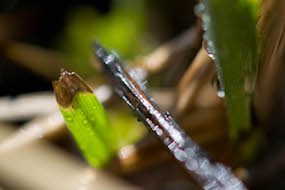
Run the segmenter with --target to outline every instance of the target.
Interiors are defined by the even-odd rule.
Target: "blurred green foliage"
[[[141,122],[138,122],[136,117],[134,115],[130,110],[126,110],[118,109],[120,110],[115,109],[111,109],[108,113],[113,131],[114,131],[116,140],[116,150],[117,150],[124,146],[135,143],[142,139],[147,133],[146,129]]]
[[[122,56],[128,59],[133,57],[144,50],[145,38],[145,6],[143,0],[115,0],[110,12],[105,14],[100,14],[95,10],[89,7],[84,6],[78,7],[71,11],[70,15],[67,17],[65,30],[59,41],[59,47],[70,59],[70,63],[65,67],[68,69],[75,70],[84,77],[88,77],[95,73],[93,68],[92,70],[90,62],[92,54],[91,49],[92,41],[95,39],[106,46],[114,48]]]

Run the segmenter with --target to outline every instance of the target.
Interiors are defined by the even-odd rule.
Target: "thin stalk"
[[[133,109],[140,119],[155,136],[164,144],[167,149],[173,156],[198,183],[205,189],[210,190],[234,190],[232,189],[241,190],[246,189],[242,182],[234,176],[230,169],[219,163],[212,161],[206,153],[194,142],[191,139],[175,121],[171,117],[168,112],[162,112],[152,100],[145,90],[141,89],[142,84],[138,84],[120,65],[120,60],[112,54],[105,51],[99,43],[95,42],[93,46],[95,55],[102,66],[106,75],[109,79],[118,95]]]

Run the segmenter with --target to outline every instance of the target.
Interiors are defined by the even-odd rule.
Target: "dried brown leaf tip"
[[[65,108],[69,107],[72,103],[72,101],[75,95],[79,92],[88,92],[93,93],[93,92],[89,86],[75,73],[73,72],[68,72],[63,69],[61,71],[61,75],[58,81],[54,81],[53,84],[54,91],[56,99],[59,105]]]

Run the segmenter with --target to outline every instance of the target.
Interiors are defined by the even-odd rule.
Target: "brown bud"
[[[54,91],[56,99],[59,105],[66,108],[70,106],[75,95],[79,92],[88,92],[93,93],[93,92],[89,86],[75,73],[74,72],[70,73],[62,69],[61,71],[61,75],[58,81],[54,81],[53,84]]]

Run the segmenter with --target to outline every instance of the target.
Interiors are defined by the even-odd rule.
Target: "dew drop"
[[[202,16],[200,17],[202,21],[202,25],[201,25],[203,30],[206,32],[205,34],[207,37],[208,33],[208,31],[207,33],[210,24],[211,19],[210,18],[207,14],[202,14]]]
[[[158,128],[157,130],[156,128],[156,132],[158,136],[160,136],[164,133],[163,132],[162,130]]]
[[[85,125],[89,122],[87,120],[83,120],[83,124]]]
[[[185,151],[187,155],[188,158],[192,158],[195,154],[195,151],[191,148],[186,148]]]
[[[171,141],[170,141],[169,137],[168,137],[164,139],[164,143],[167,147],[169,145]]]
[[[222,85],[220,81],[217,77],[218,76],[214,76],[214,78],[212,80],[212,86],[216,88],[217,90],[216,94],[217,94],[218,97],[223,98],[225,97],[225,91],[223,89]]]
[[[224,98],[225,96],[225,92],[219,79],[216,80],[217,90],[217,96],[221,98]]]
[[[120,55],[116,50],[113,49],[109,52],[111,52],[111,55],[112,53],[115,58],[119,58],[120,60]]]
[[[174,151],[177,147],[176,143],[174,142],[173,142],[169,145],[168,146],[169,150]]]
[[[96,51],[96,53],[99,57],[103,57],[105,54],[104,50],[100,47],[100,49],[99,47]]]
[[[200,168],[204,168],[205,170],[209,170],[210,169],[209,166],[210,164],[208,160],[204,158],[200,159],[199,162]]]
[[[218,90],[217,92],[217,96],[221,98],[224,98],[225,96],[225,92],[222,90]]]
[[[114,55],[110,54],[111,55],[106,56],[103,58],[105,63],[108,64],[109,64],[114,61],[115,58]]]
[[[180,149],[177,149],[174,151],[174,155],[178,160],[183,162],[184,161],[187,159],[187,155],[184,151]]]
[[[188,159],[186,162],[186,166],[188,169],[193,171],[194,170],[198,169],[198,162],[194,159]]]
[[[196,16],[200,17],[204,14],[205,10],[205,8],[204,4],[200,3],[198,4],[194,7],[194,12]]]
[[[213,41],[209,40],[205,40],[204,42],[204,46],[206,51],[207,52],[209,57],[213,60],[215,60],[215,56],[214,53],[215,55],[214,45]]]

